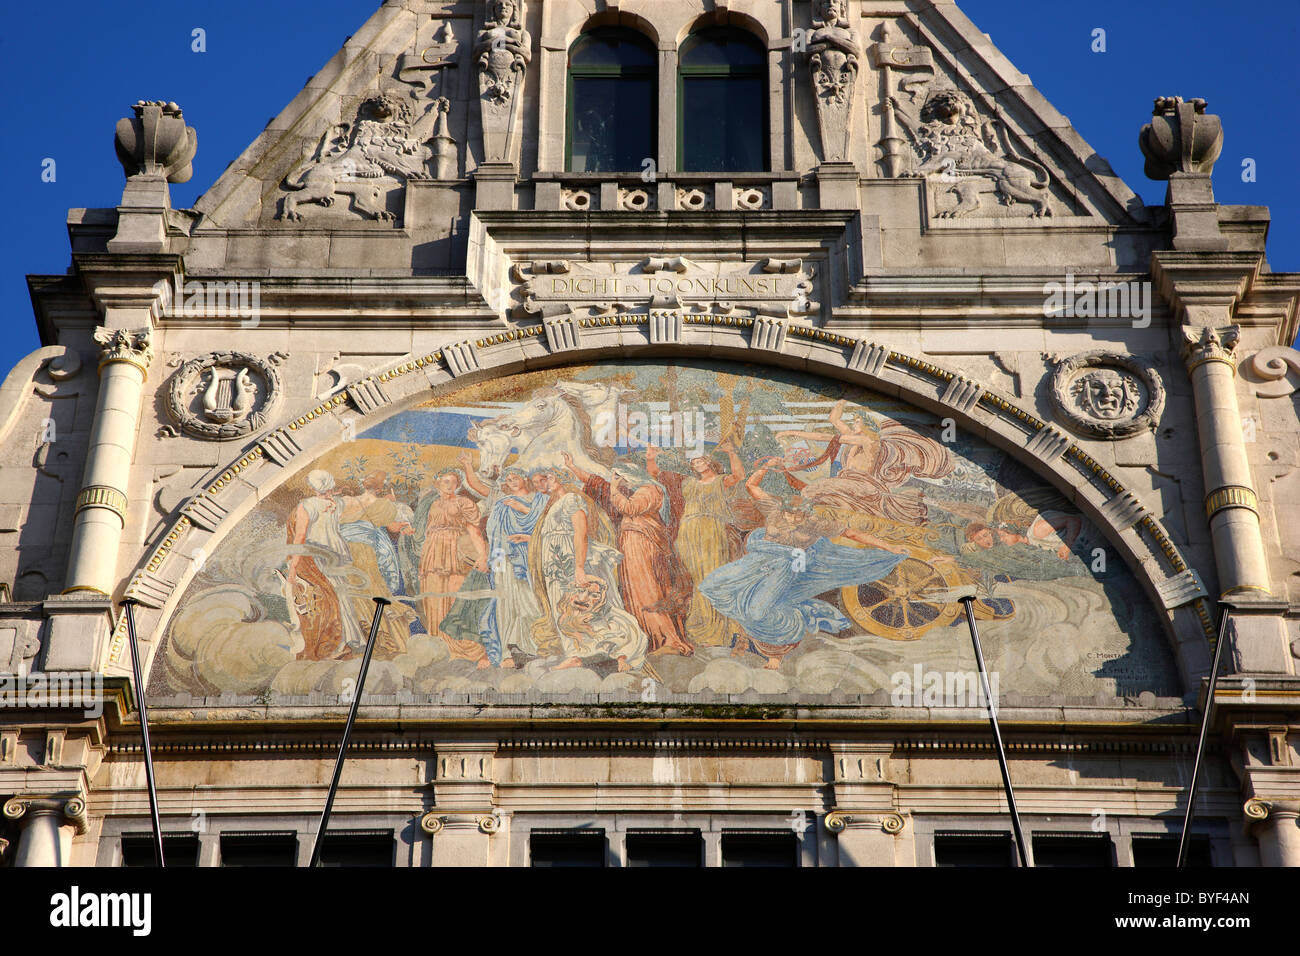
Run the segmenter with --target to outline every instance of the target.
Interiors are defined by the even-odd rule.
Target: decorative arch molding
[[[746,13],[719,5],[712,10],[684,22],[676,37],[675,47],[680,48],[687,38],[698,31],[713,27],[720,27],[736,29],[749,34],[766,50],[772,50],[771,38],[768,31],[758,19]]]
[[[1216,635],[1206,591],[1154,514],[1066,433],[978,382],[920,359],[863,339],[769,317],[652,311],[648,314],[616,314],[584,318],[571,314],[540,324],[450,344],[378,370],[256,438],[224,466],[213,471],[200,490],[179,509],[130,576],[123,594],[142,603],[136,618],[143,634],[160,634],[196,568],[195,554],[209,553],[239,520],[315,456],[332,447],[364,418],[364,428],[429,397],[431,391],[538,369],[625,358],[707,359],[795,369],[870,389],[950,419],[960,428],[990,443],[1052,484],[1101,530],[1129,566],[1156,609],[1164,609],[1167,635],[1185,688],[1196,686],[1209,667],[1209,652]],[[107,668],[124,672],[125,624],[120,619],[109,643]],[[151,657],[161,642],[152,639],[148,646]]]
[[[643,36],[651,46],[660,51],[669,48],[651,21],[637,14],[617,9],[606,9],[593,14],[578,24],[567,29],[563,35],[565,46],[564,51],[566,58],[574,43],[583,35],[599,29],[615,27],[627,29]]]

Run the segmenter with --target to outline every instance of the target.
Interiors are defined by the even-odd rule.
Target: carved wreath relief
[[[1157,423],[1164,405],[1164,389],[1154,371],[1127,355],[1103,352],[1089,352],[1061,361],[1056,367],[1052,380],[1051,400],[1060,418],[1074,431],[1095,437],[1114,438],[1132,435]]]
[[[167,409],[171,418],[183,431],[197,437],[216,440],[232,440],[255,432],[264,426],[282,391],[275,365],[284,358],[283,353],[275,353],[266,361],[245,353],[215,352],[187,361],[172,378],[167,397]]]

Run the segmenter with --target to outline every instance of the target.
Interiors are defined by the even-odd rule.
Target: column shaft
[[[1246,453],[1241,416],[1237,400],[1233,351],[1236,343],[1236,328],[1223,329],[1203,328],[1188,336],[1185,355],[1193,389],[1206,494],[1205,505],[1215,552],[1221,592],[1271,592],[1251,469]]]
[[[101,382],[81,491],[78,497],[65,592],[87,591],[110,595],[115,587],[118,553],[125,521],[131,467],[139,422],[140,402],[151,352],[148,333],[118,333],[109,344],[100,367]]]

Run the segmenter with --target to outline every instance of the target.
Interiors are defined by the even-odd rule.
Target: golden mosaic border
[[[1207,521],[1213,518],[1215,514],[1223,510],[1233,508],[1244,508],[1259,516],[1258,500],[1255,492],[1249,486],[1233,485],[1225,485],[1210,493],[1205,500],[1205,508]]]
[[[79,513],[83,510],[94,507],[103,508],[113,512],[125,523],[125,519],[128,502],[126,495],[116,488],[105,485],[89,485],[82,489],[76,500],[74,514]]]

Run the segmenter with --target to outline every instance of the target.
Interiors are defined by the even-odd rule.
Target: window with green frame
[[[768,170],[767,53],[755,37],[741,30],[712,27],[693,33],[682,45],[679,56],[678,97],[678,169],[684,172],[751,172]]]
[[[626,172],[643,170],[647,159],[655,161],[657,145],[657,59],[655,49],[646,37],[626,28],[603,28],[581,35],[574,43],[569,53],[566,130],[566,168],[573,172]]]

